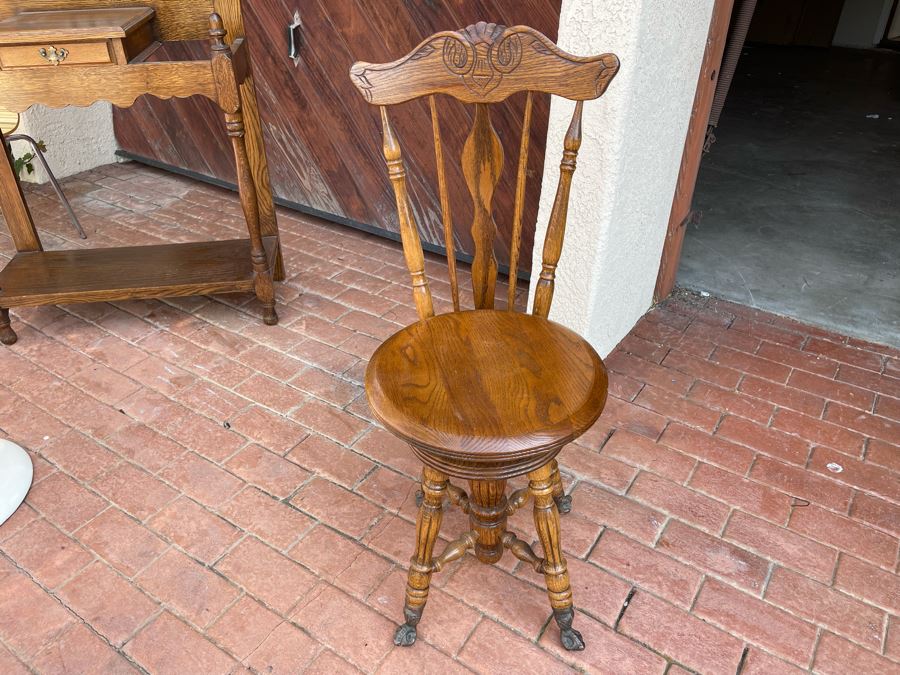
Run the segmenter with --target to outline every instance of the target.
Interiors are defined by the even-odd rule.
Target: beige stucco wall
[[[621,58],[621,70],[603,99],[585,103],[583,120],[584,138],[574,179],[565,246],[557,275],[557,285],[551,317],[584,335],[602,355],[606,355],[650,307],[713,5],[713,0],[563,0],[559,45],[578,56],[611,51]],[[562,142],[574,105],[569,101],[553,99],[532,274],[532,296],[541,263],[541,248],[555,192]]]
[[[117,147],[113,129],[111,104],[101,102],[86,108],[49,109],[43,106],[34,106],[22,114],[19,128],[16,133],[26,134],[37,140],[43,140],[47,147],[46,157],[55,175],[60,178],[116,161],[115,151]],[[22,176],[25,181],[46,182],[45,172],[35,163],[35,174]],[[19,157],[29,150],[27,144],[19,142],[13,145],[13,153]]]

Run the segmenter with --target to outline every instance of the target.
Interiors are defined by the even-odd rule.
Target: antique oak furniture
[[[264,323],[277,324],[273,281],[284,278],[277,229],[248,53],[243,37],[240,0],[145,0],[140,8],[127,0],[8,0],[0,4],[0,109],[18,113],[37,103],[51,107],[86,106],[101,100],[128,107],[144,93],[161,98],[201,95],[216,102],[222,111],[236,161],[241,204],[249,232],[249,239],[134,247],[45,252],[6,151],[0,154],[0,206],[18,253],[0,273],[0,341],[9,345],[17,340],[8,320],[10,307],[246,291],[254,290],[262,305]],[[210,39],[210,57],[192,61],[151,61],[162,40],[193,40]]]
[[[274,194],[290,206],[318,214],[337,222],[399,237],[393,189],[384,176],[384,158],[369,144],[358,141],[380,133],[380,123],[347,77],[349,66],[363,53],[369,61],[390,61],[414,47],[422,38],[445,26],[463,26],[488,16],[505,25],[527,24],[554,40],[559,24],[561,0],[454,0],[447,2],[396,0],[331,0],[325,3],[306,0],[255,0],[244,3],[244,21],[263,122],[269,144],[267,148]],[[219,113],[211,102],[198,97],[170,102],[147,98],[127,109],[114,109],[115,136],[123,152],[130,157],[176,167],[233,184],[235,180],[229,142],[216,128]],[[410,193],[411,205],[424,249],[444,248],[443,226],[431,142],[404,145],[404,159],[408,171],[422,181]],[[455,224],[455,252],[462,260],[475,253],[469,230],[471,204],[459,162],[447,162],[446,172]],[[551,97],[537,93],[533,101],[528,177],[539,185],[544,165],[544,148]],[[507,157],[516,156],[524,102],[524,95],[492,107],[492,123],[499,135]],[[471,126],[471,108],[448,100],[441,110],[443,141],[446,148],[461,147]],[[416,104],[392,109],[391,122],[407,138],[431,138],[431,121]],[[532,263],[531,243],[538,214],[539,190],[525,192],[520,273],[528,273]],[[497,210],[512,212],[516,173],[509,170],[502,175],[493,199]],[[501,268],[508,264],[511,219],[498,220],[496,255]],[[190,43],[168,43],[157,55],[172,59],[200,57],[199,47]],[[294,11],[299,8],[301,41],[298,60],[290,57],[288,31],[295,22]],[[161,117],[180,121],[160,131],[157,120]]]
[[[419,321],[388,338],[373,354],[366,373],[366,390],[373,414],[390,431],[407,442],[423,463],[422,500],[417,519],[417,541],[408,576],[403,625],[396,631],[395,644],[411,645],[428,596],[430,576],[472,549],[480,562],[496,563],[506,549],[544,575],[553,612],[566,650],[584,649],[582,637],[572,626],[574,609],[566,562],[561,550],[559,513],[570,510],[570,498],[564,495],[556,458],[562,447],[586,431],[600,415],[607,397],[606,367],[591,346],[575,333],[547,319],[553,294],[555,271],[561,254],[571,182],[580,143],[583,101],[602,96],[619,67],[615,54],[579,58],[566,53],[541,34],[525,26],[507,27],[482,22],[459,31],[435,33],[404,58],[385,64],[355,63],[350,72],[355,85],[370,103],[379,106],[383,130],[383,152],[394,189],[405,258],[410,273]],[[446,240],[454,312],[435,316],[418,231],[410,210],[406,173],[399,143],[391,126],[387,106],[427,96],[432,118],[434,149],[446,233],[453,232],[436,95],[446,94],[475,107],[474,123],[462,150],[461,163],[474,206],[472,234],[477,246],[471,271],[475,311],[461,311],[452,237]],[[577,101],[566,136],[558,188],[544,243],[542,265],[531,315],[514,311],[515,278],[510,278],[506,311],[494,310],[497,265],[493,249],[496,229],[491,202],[503,165],[503,152],[491,121],[490,105],[520,92],[526,96],[513,214],[512,270],[519,253],[533,92],[545,92]],[[445,501],[461,507],[469,516],[470,529],[435,558],[433,554]],[[543,559],[506,527],[507,517],[526,503],[533,498],[533,517],[544,555]],[[506,495],[507,479],[527,473],[529,486]],[[450,477],[469,480],[469,494],[449,482]]]

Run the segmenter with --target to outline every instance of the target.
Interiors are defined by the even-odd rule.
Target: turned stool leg
[[[428,596],[431,575],[433,571],[433,550],[441,526],[443,503],[447,490],[448,478],[445,474],[426,466],[423,471],[422,487],[424,498],[417,517],[416,550],[412,558],[408,575],[404,613],[405,623],[397,628],[394,638],[394,644],[402,646],[413,645],[417,637],[416,626],[421,618]]]
[[[7,345],[11,345],[15,344],[17,340],[17,336],[11,327],[10,320],[10,310],[6,308],[0,308],[0,343]]]
[[[565,494],[560,474],[557,460],[553,459],[550,463],[551,473],[551,479],[553,487],[553,498],[557,506],[558,511],[563,514],[569,513],[571,510],[572,497]]]
[[[574,616],[572,593],[565,558],[562,553],[560,539],[560,518],[554,498],[553,467],[548,464],[528,474],[530,480],[529,487],[534,499],[534,520],[537,532],[543,548],[545,559],[543,567],[549,597],[555,619],[560,629],[562,644],[568,650],[584,650],[584,642],[580,633],[571,627]]]

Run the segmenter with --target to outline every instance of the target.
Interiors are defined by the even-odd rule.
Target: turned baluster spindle
[[[432,572],[440,572],[450,563],[464,556],[466,552],[474,547],[477,540],[477,532],[470,531],[465,533],[456,540],[447,545],[441,555],[434,559],[432,563]]]
[[[539,573],[543,572],[544,559],[538,557],[528,543],[518,538],[514,533],[507,531],[502,535],[502,542],[505,548],[509,550],[516,558],[525,562],[532,566],[535,571]]]
[[[507,512],[507,500],[505,494],[506,480],[469,480],[470,490],[469,512],[470,526],[478,535],[478,540],[475,546],[475,553],[479,560],[486,563],[495,563],[502,557],[503,549],[501,538],[506,528]]]
[[[254,272],[254,289],[263,306],[263,321],[269,325],[277,324],[278,319],[275,309],[275,297],[272,273],[262,239],[258,196],[245,140],[245,129],[239,88],[235,78],[230,47],[224,41],[226,34],[222,18],[214,12],[210,17],[210,32],[213,70],[216,83],[219,104],[225,114],[227,135],[231,138],[235,158],[241,205],[248,227],[251,252],[251,260]]]
[[[414,300],[419,318],[424,319],[434,315],[433,302],[427,278],[424,269],[424,256],[417,228],[410,209],[406,178],[406,172],[399,143],[390,124],[386,107],[380,106],[383,131],[383,152],[391,182],[394,190],[405,260],[412,279]]]
[[[533,309],[533,313],[544,317],[548,316],[553,297],[555,276],[563,245],[572,177],[576,168],[576,161],[582,138],[581,124],[583,101],[578,101],[565,137],[563,157],[560,167],[560,174],[557,192],[552,209],[544,244],[542,259],[542,267],[536,288]]]
[[[507,511],[507,515],[512,515],[516,511],[527,503],[531,496],[530,489],[526,487],[514,491],[508,498]]]

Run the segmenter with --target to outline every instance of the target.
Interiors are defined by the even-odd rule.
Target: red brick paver
[[[414,319],[401,252],[390,242],[284,211],[281,222],[289,280],[278,286],[281,326],[263,327],[254,297],[243,295],[25,309],[12,313],[20,343],[0,351],[0,434],[28,448],[35,463],[35,484],[20,511],[0,528],[0,672],[141,672],[168,673],[420,672],[427,661],[431,672],[766,673],[900,673],[900,352],[729,303],[679,294],[645,316],[609,357],[611,399],[599,423],[560,456],[564,478],[575,499],[562,529],[586,651],[574,655],[561,650],[540,577],[510,557],[491,570],[467,558],[437,575],[414,649],[394,648],[390,636],[401,615],[406,565],[413,546],[417,462],[407,448],[371,421],[361,385],[367,359],[383,337]],[[132,164],[89,171],[65,182],[91,239],[76,240],[59,206],[45,187],[26,190],[47,248],[146,244],[243,235],[235,195]],[[429,258],[437,304],[445,309],[451,300],[438,258]],[[520,512],[510,522],[523,538],[535,540],[529,516]],[[453,538],[465,518],[450,512],[442,536]],[[0,228],[0,259],[13,251],[8,234]]]

